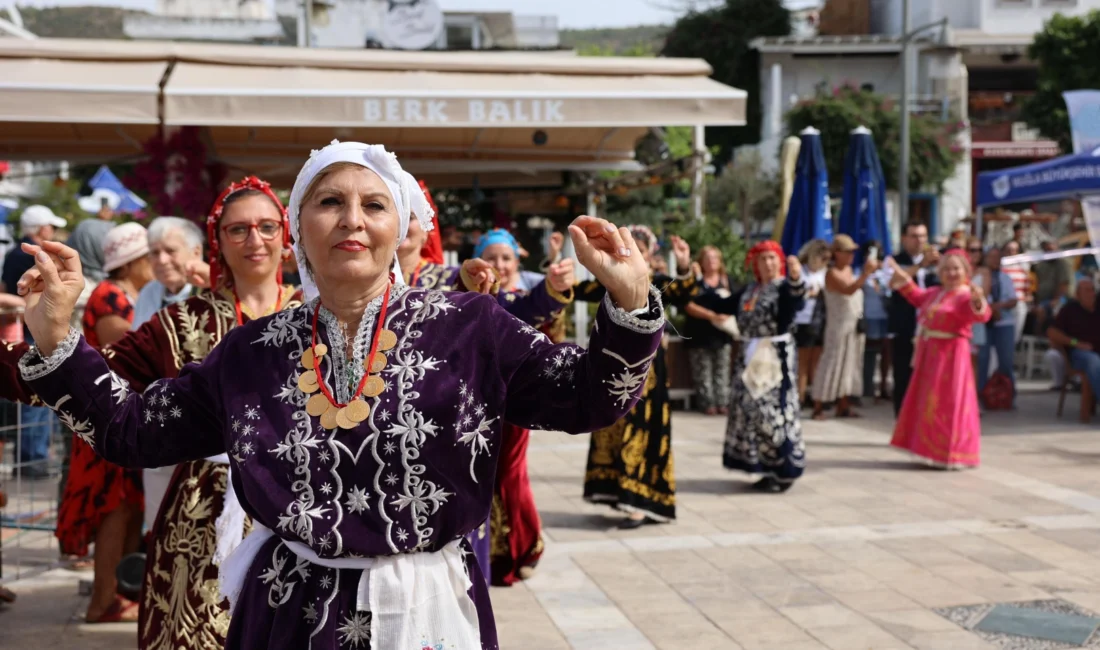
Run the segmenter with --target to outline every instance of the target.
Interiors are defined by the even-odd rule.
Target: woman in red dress
[[[69,474],[60,506],[56,531],[62,553],[80,556],[87,556],[89,543],[95,543],[95,554],[93,588],[85,619],[88,623],[103,622],[137,621],[138,605],[116,593],[115,569],[124,555],[138,549],[141,535],[143,500],[140,470],[128,470],[102,460],[76,431],[71,449]],[[129,332],[133,318],[133,306],[140,289],[153,278],[146,229],[139,224],[129,223],[112,228],[104,242],[105,268],[109,276],[95,288],[88,300],[82,321],[84,335],[92,346],[102,347],[115,343]]]
[[[527,466],[527,451],[531,431],[505,422],[498,465],[495,492],[490,515],[490,554],[491,580],[493,584],[507,586],[531,576],[544,550],[540,521],[531,487]],[[495,229],[480,237],[474,256],[490,262],[499,278],[500,292],[505,301],[518,299],[523,293],[520,288],[519,244],[511,234],[501,229]],[[573,282],[572,262],[550,265],[547,276],[531,290],[530,294],[548,296],[550,309],[526,314],[520,318],[539,329],[549,326],[573,299]]]

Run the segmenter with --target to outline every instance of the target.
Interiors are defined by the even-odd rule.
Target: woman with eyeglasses
[[[116,396],[130,389],[142,391],[158,379],[175,377],[186,363],[201,362],[231,329],[259,317],[300,304],[300,291],[280,283],[281,264],[289,252],[285,209],[265,181],[250,176],[228,187],[213,205],[206,222],[210,251],[209,262],[187,270],[208,280],[209,288],[157,312],[147,323],[101,351],[117,377],[106,375]],[[147,555],[138,613],[140,649],[223,648],[230,617],[218,590],[218,563],[235,549],[249,524],[229,485],[228,456],[224,455],[179,464],[172,476],[146,548]],[[33,395],[16,370],[17,361],[28,351],[25,345],[0,345],[0,398],[27,402]],[[171,425],[181,414],[177,404],[162,396],[146,414],[145,424],[154,429]],[[78,436],[89,436],[86,421],[69,423]],[[240,432],[254,426],[246,413],[235,426]],[[240,445],[229,453],[247,453]]]

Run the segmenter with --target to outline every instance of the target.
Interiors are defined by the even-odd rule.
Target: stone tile
[[[852,609],[865,615],[877,612],[884,612],[917,608],[918,604],[912,600],[891,589],[877,589],[869,591],[847,592],[833,593],[838,601]]]
[[[976,635],[966,631],[959,631],[955,632],[927,632],[916,635],[909,640],[909,644],[918,650],[944,650],[949,648],[953,650],[997,650],[997,647],[986,642]]]
[[[811,632],[814,637],[828,648],[835,650],[910,650],[910,646],[880,627],[868,622],[857,625],[816,628]],[[949,646],[944,646],[937,650],[943,650]]]
[[[827,604],[823,605],[779,607],[779,612],[803,629],[812,630],[825,627],[842,627],[858,625],[867,622],[864,618],[849,608],[836,604]]]
[[[774,608],[819,606],[835,605],[836,601],[833,596],[813,586],[806,587],[763,589],[756,592],[757,597]]]
[[[886,611],[868,614],[870,620],[890,633],[904,641],[908,641],[921,633],[930,632],[944,632],[959,631],[961,628],[945,618],[925,609],[912,609],[906,610]]]

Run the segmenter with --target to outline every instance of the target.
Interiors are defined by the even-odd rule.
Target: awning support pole
[[[588,333],[589,329],[588,302],[574,301],[574,320],[576,344],[582,347],[587,347],[589,339]],[[566,236],[563,254],[574,260],[577,280],[585,280],[590,279],[591,275],[586,268],[580,265],[570,236]],[[590,216],[597,216],[598,210],[595,191],[590,184],[587,194],[586,214]]]
[[[704,217],[704,190],[706,157],[705,126],[696,124],[693,128],[694,134],[694,140],[693,149],[697,159],[694,161],[696,166],[692,189],[693,215],[694,219],[701,221]]]

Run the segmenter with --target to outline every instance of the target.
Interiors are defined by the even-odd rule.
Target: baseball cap
[[[24,209],[20,218],[20,227],[24,230],[50,225],[58,228],[65,227],[67,223],[66,220],[54,214],[48,207],[41,205],[31,205]]]

